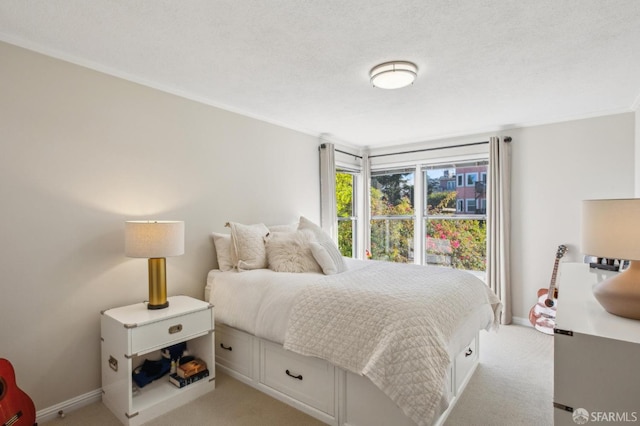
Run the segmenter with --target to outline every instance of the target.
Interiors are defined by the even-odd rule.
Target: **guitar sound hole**
[[[6,385],[4,379],[0,377],[0,401],[4,398],[6,390]]]

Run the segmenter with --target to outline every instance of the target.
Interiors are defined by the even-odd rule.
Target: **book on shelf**
[[[176,386],[180,388],[184,387],[190,384],[198,381],[209,376],[209,370],[205,369],[186,378],[181,377],[175,373],[169,375],[169,381]]]
[[[187,378],[200,372],[208,368],[206,364],[202,359],[195,358],[188,361],[180,364],[177,368],[176,372],[179,377],[183,378]]]

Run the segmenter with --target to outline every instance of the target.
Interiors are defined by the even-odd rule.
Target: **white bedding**
[[[281,344],[286,348],[305,355],[318,356],[346,369],[368,377],[393,400],[418,424],[429,424],[443,396],[445,374],[452,355],[458,353],[479,329],[488,329],[496,323],[500,308],[499,300],[480,280],[468,273],[448,269],[348,259],[348,271],[337,275],[327,276],[317,273],[277,273],[266,269],[238,272],[210,271],[204,297],[215,305],[216,321]],[[390,283],[403,283],[402,290],[397,294]],[[450,288],[461,282],[459,289],[449,293]]]

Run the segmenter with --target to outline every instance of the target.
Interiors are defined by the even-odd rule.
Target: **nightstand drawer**
[[[137,326],[131,329],[131,354],[139,354],[162,348],[172,344],[184,341],[197,335],[204,334],[213,329],[213,320],[212,309],[205,309],[185,315],[178,316],[155,322]]]

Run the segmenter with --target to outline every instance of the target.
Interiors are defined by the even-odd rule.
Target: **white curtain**
[[[370,249],[370,227],[369,227],[371,215],[370,206],[370,194],[371,172],[371,167],[368,152],[362,154],[362,167],[360,191],[358,192],[360,199],[360,203],[358,203],[361,208],[359,215],[360,219],[358,232],[359,238],[359,248],[358,259],[366,259],[366,251]]]
[[[505,138],[501,140],[497,137],[491,137],[489,143],[489,164],[487,198],[487,282],[490,287],[502,301],[503,309],[500,324],[510,324],[512,320],[512,314],[510,268],[510,257],[511,189],[510,181],[511,155],[511,138]]]
[[[321,228],[337,243],[338,234],[337,229],[337,211],[335,194],[336,190],[336,182],[335,174],[336,170],[335,161],[335,146],[331,143],[322,142],[319,147],[320,155],[320,179],[321,201]]]

